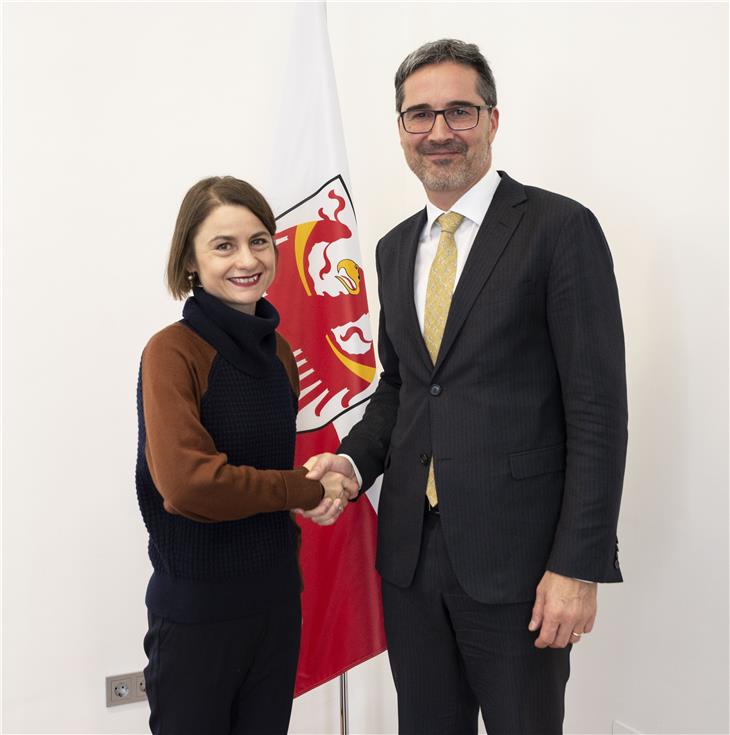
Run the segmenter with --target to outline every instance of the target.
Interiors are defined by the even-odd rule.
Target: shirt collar
[[[492,200],[495,192],[501,180],[496,168],[492,165],[486,174],[466,192],[462,196],[452,207],[450,211],[455,211],[480,227]],[[429,201],[426,203],[427,220],[425,232],[430,233],[435,221],[444,212]]]

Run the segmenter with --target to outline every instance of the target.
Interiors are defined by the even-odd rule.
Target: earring
[[[191,288],[195,285],[195,275],[197,275],[193,272],[191,272],[187,274],[187,279],[189,283]]]

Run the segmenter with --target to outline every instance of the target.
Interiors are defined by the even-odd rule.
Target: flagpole
[[[347,671],[339,676],[340,682],[340,735],[349,735],[348,695],[347,676]]]

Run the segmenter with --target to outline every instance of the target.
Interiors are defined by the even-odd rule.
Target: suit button
[[[442,390],[441,386],[437,384],[434,384],[430,386],[430,394],[433,396],[439,396]]]
[[[426,466],[429,464],[430,460],[430,456],[424,453],[419,454],[419,459],[422,465]]]

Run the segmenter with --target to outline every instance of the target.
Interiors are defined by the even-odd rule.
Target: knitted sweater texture
[[[275,331],[279,321],[276,309],[263,299],[258,302],[255,315],[242,314],[198,288],[185,304],[182,321],[163,329],[150,340],[143,353],[138,382],[139,435],[136,480],[138,500],[149,535],[149,554],[154,570],[147,592],[146,604],[153,613],[182,623],[234,619],[258,612],[277,600],[298,594],[300,583],[297,561],[298,530],[288,509],[314,507],[323,495],[320,483],[304,479],[305,468],[293,469],[298,382],[296,365],[289,346]]]

